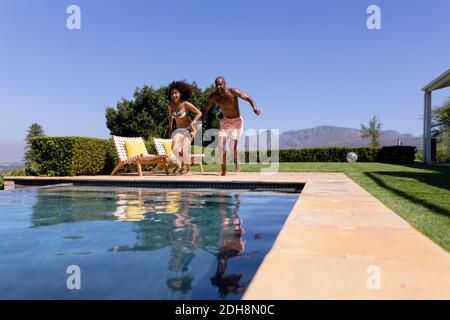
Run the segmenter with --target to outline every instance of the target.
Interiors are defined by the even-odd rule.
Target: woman
[[[187,101],[192,96],[192,86],[183,81],[174,81],[169,85],[168,92],[169,98],[172,102],[168,105],[169,117],[169,133],[172,137],[173,122],[175,118],[177,128],[173,134],[172,150],[177,158],[181,155],[182,159],[181,172],[184,164],[186,167],[186,175],[192,175],[191,168],[191,162],[190,153],[191,143],[196,133],[195,125],[202,115],[202,113],[192,104]],[[192,121],[189,115],[190,110],[195,116]]]

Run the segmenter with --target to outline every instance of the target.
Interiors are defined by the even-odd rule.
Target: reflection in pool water
[[[71,187],[16,191],[0,193],[0,273],[0,298],[38,298],[87,299],[91,298],[176,299],[237,299],[241,298],[264,256],[268,251],[298,195],[265,192],[261,193],[239,191],[189,191],[140,189],[84,188]],[[80,266],[82,274],[82,290],[68,290],[66,286],[66,267],[74,264]]]

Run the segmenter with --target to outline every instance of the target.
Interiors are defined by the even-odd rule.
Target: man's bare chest
[[[216,100],[216,102],[219,106],[224,107],[234,107],[236,103],[235,98],[234,96],[226,96],[222,97],[218,97]]]

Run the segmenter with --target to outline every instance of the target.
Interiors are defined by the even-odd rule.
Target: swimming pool
[[[264,257],[271,247],[287,216],[298,198],[298,194],[221,190],[177,190],[133,189],[94,187],[53,187],[0,192],[0,299],[240,299]]]

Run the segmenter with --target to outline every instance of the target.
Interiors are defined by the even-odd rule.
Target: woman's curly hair
[[[168,99],[171,100],[171,93],[173,89],[177,89],[180,93],[180,96],[181,94],[180,100],[185,101],[189,100],[191,98],[192,94],[192,86],[186,82],[184,81],[172,81],[168,87],[167,92]]]

